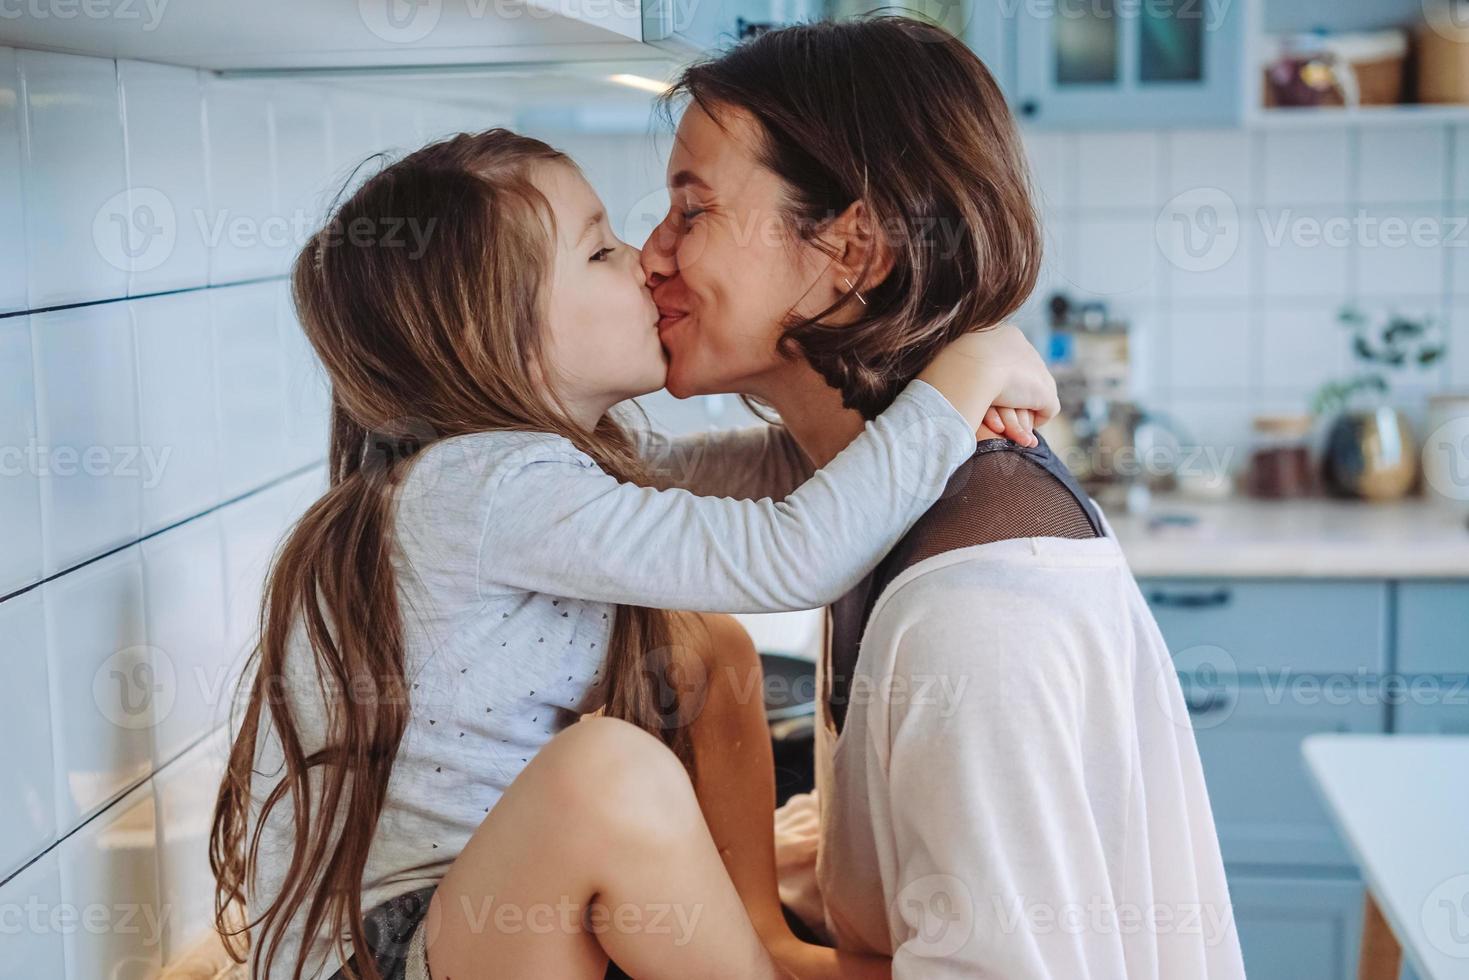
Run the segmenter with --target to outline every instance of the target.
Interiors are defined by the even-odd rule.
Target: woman
[[[982,435],[973,459],[873,576],[831,607],[818,728],[819,841],[807,840],[804,881],[783,881],[781,894],[840,954],[795,942],[776,897],[762,792],[707,818],[756,925],[779,958],[808,974],[843,975],[837,955],[891,953],[893,976],[1114,977],[1243,977],[1219,849],[1191,728],[1166,648],[1103,517],[1044,445],[1028,450]],[[946,342],[1011,315],[1034,287],[1041,242],[1018,137],[998,86],[972,53],[947,32],[898,17],[771,31],[681,75],[664,105],[688,99],[668,165],[669,213],[643,249],[670,363],[667,387],[677,396],[736,391],[772,408],[812,466],[832,458]],[[946,711],[895,695],[859,697],[920,676],[952,684]],[[773,467],[752,491],[778,496],[792,487]],[[839,300],[823,309],[805,298],[835,292]],[[824,265],[814,284],[807,268],[813,255]]]

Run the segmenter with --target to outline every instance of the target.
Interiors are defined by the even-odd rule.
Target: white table
[[[1318,789],[1359,868],[1368,890],[1358,977],[1397,980],[1399,948],[1422,980],[1464,980],[1469,977],[1469,736],[1318,734],[1306,737],[1302,750]]]

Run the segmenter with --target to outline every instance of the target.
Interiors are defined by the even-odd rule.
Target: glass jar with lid
[[[1310,496],[1316,489],[1309,442],[1314,422],[1311,415],[1268,415],[1254,417],[1252,424],[1253,436],[1246,483],[1250,496],[1266,499],[1282,499]]]

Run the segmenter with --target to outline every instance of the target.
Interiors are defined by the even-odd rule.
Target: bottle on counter
[[[1271,415],[1255,417],[1252,422],[1253,438],[1246,480],[1247,491],[1251,496],[1263,499],[1285,499],[1310,496],[1317,490],[1309,445],[1314,419],[1309,415]]]

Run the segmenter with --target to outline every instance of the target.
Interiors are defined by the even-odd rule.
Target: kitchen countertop
[[[1147,515],[1128,515],[1119,508],[1107,508],[1107,516],[1137,577],[1469,578],[1469,510],[1427,503],[1418,498],[1380,504],[1326,499],[1271,501],[1235,498],[1220,501],[1163,495],[1156,497]],[[1193,525],[1157,524],[1160,517],[1197,516]]]

